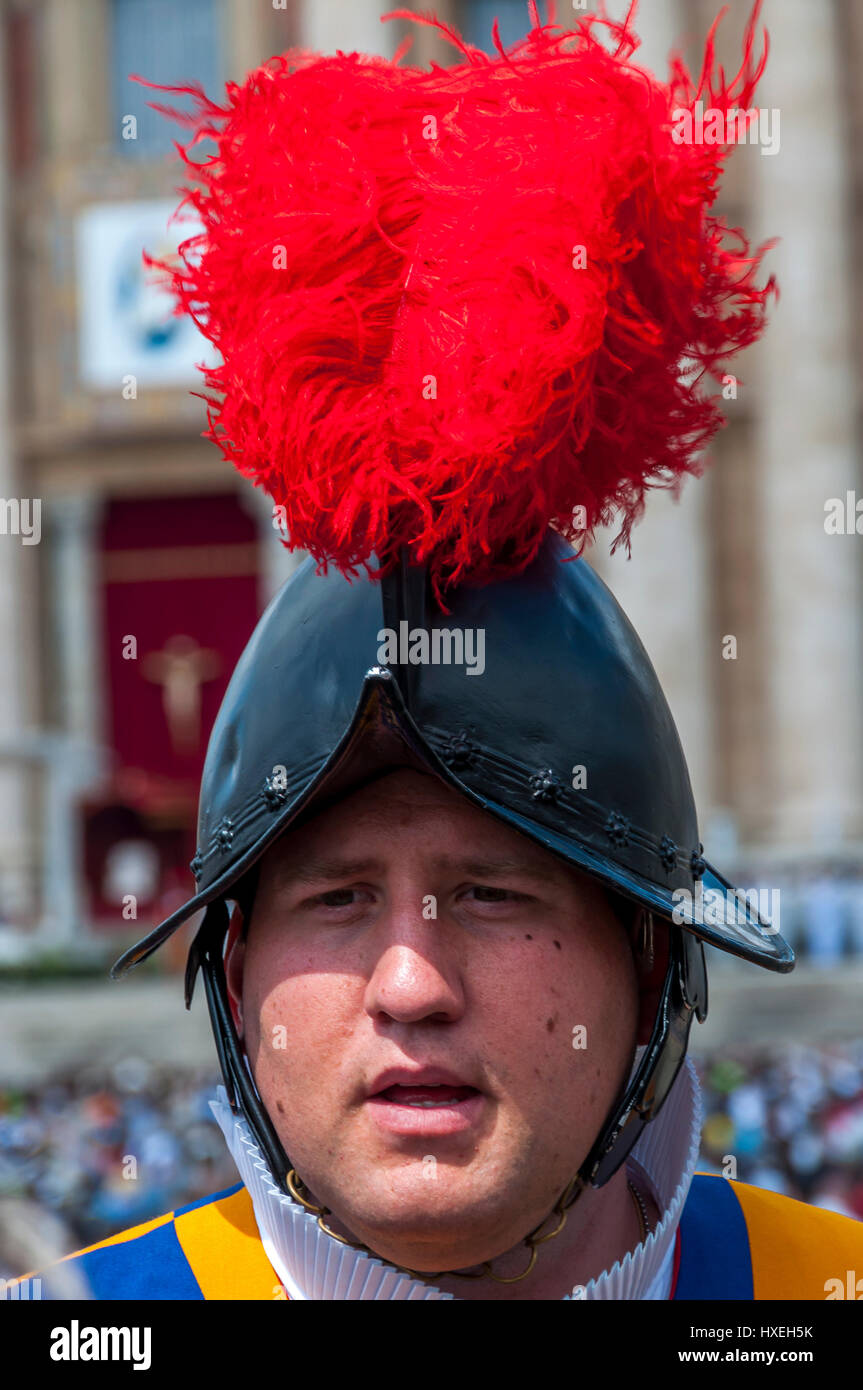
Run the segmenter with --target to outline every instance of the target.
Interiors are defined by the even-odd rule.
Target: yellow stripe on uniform
[[[823,1301],[831,1297],[849,1297],[847,1290],[859,1279],[863,1281],[863,1223],[856,1223],[842,1216],[766,1190],[734,1181],[732,1185],[742,1209],[748,1232],[752,1263],[754,1299]],[[846,1292],[838,1294],[836,1280]],[[863,1297],[862,1285],[858,1297]]]
[[[175,1218],[175,1230],[178,1241],[206,1300],[272,1300],[286,1298],[279,1279],[265,1255],[254,1216],[252,1203],[248,1190],[244,1189],[217,1202],[202,1206]]]

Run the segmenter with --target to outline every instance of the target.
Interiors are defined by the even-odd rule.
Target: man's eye
[[[475,895],[475,901],[490,903],[519,900],[520,895],[505,889],[481,885],[473,885],[469,891]]]
[[[331,890],[319,895],[313,899],[314,903],[327,907],[336,908],[354,905],[360,890],[344,888],[344,889]]]

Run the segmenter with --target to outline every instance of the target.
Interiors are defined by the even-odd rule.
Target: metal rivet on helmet
[[[218,827],[216,835],[216,840],[220,849],[224,851],[231,847],[234,835],[234,827],[233,822],[229,817],[225,817]]]
[[[466,768],[472,765],[477,750],[475,745],[463,731],[451,738],[442,753],[443,761],[453,768]]]
[[[670,873],[675,867],[677,858],[677,846],[671,837],[664,835],[660,843],[659,852],[660,858],[664,868]]]
[[[201,878],[203,871],[203,857],[200,850],[196,848],[195,854],[190,863],[190,869],[196,881]]]
[[[619,847],[626,846],[629,840],[630,824],[628,819],[616,811],[611,811],[607,819],[605,827],[606,831],[613,843]]]
[[[560,781],[552,769],[545,769],[530,777],[530,783],[533,799],[545,802],[552,802],[556,800],[561,789]]]
[[[264,784],[263,795],[270,810],[274,810],[284,805],[287,800],[287,787],[276,782],[272,777],[268,776]]]
[[[694,878],[699,880],[704,874],[707,867],[705,859],[703,857],[703,845],[699,844],[696,850],[693,851],[690,860],[690,868]]]

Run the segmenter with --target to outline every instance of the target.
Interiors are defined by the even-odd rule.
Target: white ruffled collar
[[[232,1113],[223,1086],[210,1105],[251,1198],[263,1248],[291,1300],[451,1300],[454,1296],[408,1276],[379,1258],[341,1243],[321,1231],[313,1214],[278,1189],[243,1117]],[[665,1300],[670,1296],[676,1232],[698,1157],[702,1119],[700,1090],[692,1061],[686,1059],[660,1115],[646,1127],[632,1154],[663,1218],[648,1239],[582,1288],[578,1285],[566,1299]]]

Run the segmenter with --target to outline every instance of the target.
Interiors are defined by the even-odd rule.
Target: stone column
[[[57,706],[54,712],[57,721],[65,732],[92,743],[100,742],[103,728],[102,693],[102,646],[100,641],[97,536],[102,500],[91,492],[53,498],[50,505],[50,534],[57,683]]]
[[[40,915],[33,943],[44,948],[85,946],[89,937],[83,890],[83,839],[79,800],[107,768],[106,750],[58,732],[25,731],[11,741],[0,740],[0,768],[7,763],[27,769],[41,783]]]
[[[257,4],[250,5],[243,0],[227,0],[225,19],[228,39],[229,75],[232,80],[242,82],[248,72],[264,63],[276,49],[271,46],[274,26],[274,18],[283,5]]]
[[[396,7],[377,0],[326,0],[325,4],[317,0],[304,0],[301,12],[299,45],[303,47],[327,53],[361,51],[391,57],[395,50],[396,21],[381,24],[381,16]]]
[[[781,113],[781,146],[777,155],[761,158],[755,186],[759,240],[773,234],[782,238],[770,259],[782,289],[765,341],[758,351],[758,416],[756,424],[761,548],[763,553],[767,766],[765,801],[771,808],[770,841],[785,853],[823,853],[861,836],[863,783],[861,752],[861,534],[827,534],[824,505],[832,498],[863,497],[858,462],[856,364],[853,356],[847,194],[849,186],[834,4],[813,9],[807,0],[784,0],[770,12],[771,52],[758,103]]]
[[[43,43],[44,71],[51,78],[44,83],[40,105],[46,141],[53,155],[62,158],[92,160],[94,148],[104,150],[106,135],[110,130],[110,83],[106,80],[86,80],[83,74],[108,74],[109,7],[107,3],[94,3],[90,0],[45,0],[38,15]]]
[[[39,734],[22,754],[41,764],[43,863],[42,919],[38,930],[43,941],[53,944],[79,944],[87,939],[87,925],[83,902],[83,849],[78,802],[103,771],[104,719],[97,538],[102,499],[90,492],[52,499],[49,514],[52,591],[53,653],[56,699],[51,721],[60,728]]]
[[[12,431],[9,391],[10,328],[8,290],[9,247],[7,237],[8,193],[5,104],[0,109],[0,504],[6,524],[0,538],[0,740],[15,741],[24,726],[26,701],[25,668],[33,640],[33,622],[25,619],[28,583],[36,564],[38,533],[34,530],[29,538],[13,530],[15,508],[20,507],[23,482],[11,446]],[[0,768],[0,924],[27,912],[31,905],[33,851],[30,830],[26,770],[19,765],[4,763]],[[0,69],[6,70],[5,29],[0,25]],[[28,516],[28,530],[35,518],[33,497]]]

